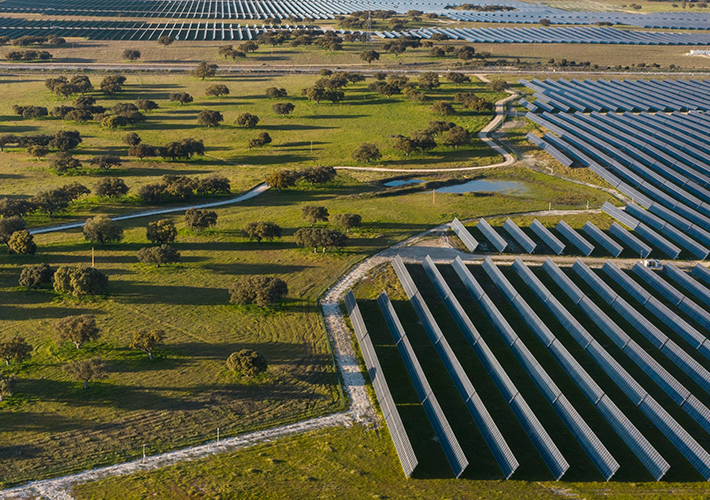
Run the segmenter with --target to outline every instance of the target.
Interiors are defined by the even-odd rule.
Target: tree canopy
[[[316,222],[327,222],[329,219],[329,213],[326,207],[320,206],[316,206],[306,205],[302,207],[302,219],[310,222],[312,227]]]
[[[208,127],[219,126],[222,121],[223,123],[224,118],[221,112],[213,110],[202,110],[198,115],[197,119],[199,125]]]
[[[10,253],[19,254],[32,255],[36,254],[37,246],[34,240],[34,236],[26,230],[15,231],[8,242],[8,246],[10,250]]]
[[[232,353],[227,360],[226,365],[231,370],[239,373],[247,377],[252,377],[257,375],[266,371],[268,367],[267,361],[263,355],[257,351],[249,349],[244,349]]]
[[[347,240],[347,236],[339,231],[322,228],[299,228],[295,234],[295,239],[298,246],[307,247],[312,247],[315,254],[321,246],[324,254],[328,248],[340,248],[346,245]]]
[[[94,218],[91,218],[87,220],[83,228],[83,233],[84,237],[87,241],[96,242],[104,245],[109,242],[118,242],[122,240],[123,236],[123,228],[113,221],[108,217],[104,215],[101,215]]]
[[[218,66],[215,64],[211,64],[205,61],[201,61],[196,68],[192,71],[192,75],[199,78],[203,80],[206,78],[215,76]]]
[[[273,222],[267,221],[258,221],[254,222],[250,222],[245,225],[242,230],[243,234],[251,240],[256,240],[258,245],[263,239],[270,241],[276,238],[280,238],[282,233],[281,227]]]
[[[141,263],[150,264],[155,264],[157,269],[162,266],[160,265],[175,263],[179,262],[180,256],[181,258],[180,252],[170,245],[164,244],[163,245],[152,247],[144,247],[137,252],[137,258]]]
[[[75,296],[92,295],[97,295],[106,293],[108,286],[108,277],[102,272],[95,268],[86,266],[75,267],[67,266],[59,266],[54,275],[54,288],[56,292],[70,294]]]
[[[347,213],[342,214],[338,214],[334,216],[334,222],[345,229],[347,234],[351,228],[360,226],[362,222],[362,218],[359,214]]]
[[[218,216],[215,211],[193,209],[186,210],[185,217],[185,221],[188,228],[198,232],[216,225]]]
[[[0,342],[0,359],[3,359],[9,367],[11,362],[18,364],[30,358],[33,350],[32,346],[29,345],[24,338],[18,335],[15,335],[8,340]]]
[[[351,155],[354,160],[359,161],[363,161],[367,163],[378,160],[382,157],[382,155],[379,149],[376,145],[369,143],[363,143],[355,149]]]
[[[261,276],[248,276],[240,279],[230,287],[229,292],[231,297],[230,302],[237,305],[245,305],[254,304],[261,307],[273,305],[281,301],[288,293],[288,288],[286,283],[280,278]]]
[[[35,265],[30,265],[23,267],[18,284],[29,289],[38,288],[42,285],[52,283],[54,275],[54,270],[46,263]]]
[[[154,360],[153,352],[156,346],[164,342],[165,336],[165,332],[157,329],[151,330],[142,330],[134,332],[132,340],[129,346],[131,349],[140,350],[148,354],[150,361]]]
[[[69,342],[73,343],[77,349],[80,349],[85,343],[96,340],[102,335],[96,324],[95,316],[90,314],[83,315],[66,317],[57,321],[55,325],[55,331],[58,343]]]
[[[177,230],[173,221],[169,219],[163,219],[156,221],[149,222],[146,232],[146,236],[149,241],[153,243],[163,244],[170,242],[174,242],[177,236]]]
[[[73,378],[79,381],[83,382],[83,386],[84,390],[88,390],[90,381],[100,379],[107,378],[104,361],[99,358],[93,358],[86,360],[74,361],[69,363],[63,367],[63,370]]]

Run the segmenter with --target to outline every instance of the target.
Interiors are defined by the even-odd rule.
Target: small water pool
[[[462,184],[448,186],[435,190],[439,193],[458,193],[481,192],[492,192],[516,195],[523,194],[528,191],[527,187],[524,183],[513,181],[506,181],[496,180],[492,181],[482,180],[473,180]]]
[[[407,180],[395,180],[387,182],[384,183],[384,186],[389,187],[398,187],[403,185],[424,183],[426,181],[419,179],[409,179]]]

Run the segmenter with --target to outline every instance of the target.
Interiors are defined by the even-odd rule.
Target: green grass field
[[[157,181],[164,174],[205,175],[216,173],[230,178],[235,191],[244,190],[263,180],[273,169],[325,165],[359,165],[351,157],[352,151],[363,142],[376,143],[384,155],[376,166],[402,168],[439,166],[452,167],[491,164],[502,160],[476,138],[470,145],[458,148],[440,146],[427,154],[413,153],[408,156],[393,150],[391,135],[404,134],[426,127],[430,120],[450,119],[470,130],[473,136],[492,118],[490,114],[480,115],[464,110],[451,117],[441,117],[431,111],[431,104],[414,104],[403,96],[385,98],[366,91],[367,82],[346,89],[346,101],[340,104],[312,103],[300,95],[301,89],[313,84],[318,76],[277,76],[251,75],[227,76],[205,81],[182,75],[145,75],[137,73],[129,76],[126,91],[109,99],[98,93],[99,104],[109,107],[118,102],[132,102],[142,97],[156,100],[161,108],[148,114],[148,121],[126,130],[107,130],[92,122],[84,123],[63,122],[57,119],[24,120],[12,113],[12,104],[34,104],[50,108],[71,103],[55,96],[45,88],[43,75],[21,75],[5,78],[0,86],[0,114],[3,118],[0,133],[53,133],[62,129],[80,130],[84,141],[74,153],[84,163],[95,154],[127,155],[127,147],[121,141],[128,131],[136,131],[147,144],[162,145],[174,140],[191,137],[203,139],[207,156],[183,162],[128,158],[121,167],[102,173],[85,165],[76,175],[58,175],[49,168],[49,159],[39,161],[29,157],[24,150],[6,150],[0,170],[3,195],[30,197],[39,191],[78,181],[92,187],[102,175],[122,177],[135,193],[140,186]],[[130,196],[117,202],[97,199],[82,200],[68,212],[56,218],[60,222],[99,212],[114,213],[136,210],[137,199]],[[488,92],[481,82],[460,86],[446,84],[430,93],[436,100],[452,101],[455,92],[473,92],[494,102],[505,95]],[[285,88],[289,93],[288,101],[297,105],[294,114],[285,118],[275,114],[271,108],[278,101],[265,98],[265,89],[273,86]],[[217,128],[198,127],[197,114],[205,108],[223,112],[225,123]],[[256,115],[261,119],[256,129],[243,129],[234,124],[237,116],[245,111]],[[231,90],[231,96],[220,98],[204,97],[206,86],[216,82],[226,84]],[[261,132],[268,132],[274,141],[270,146],[249,151],[246,143]],[[183,106],[167,101],[170,92],[187,92],[195,97],[195,103]],[[31,222],[42,225],[51,222],[41,218]],[[92,76],[96,86],[102,77]]]

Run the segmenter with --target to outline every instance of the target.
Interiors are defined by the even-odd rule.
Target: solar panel
[[[503,227],[511,236],[526,252],[530,254],[534,252],[537,246],[537,244],[529,237],[509,218],[508,218],[504,224]]]
[[[478,246],[478,242],[463,225],[456,217],[453,222],[449,225],[455,233],[461,240],[470,252],[474,252]]]
[[[383,292],[378,298],[378,302],[400,354],[426,413],[454,473],[457,478],[464,472],[469,463],[458,441],[431,388],[399,319],[387,295]]]
[[[609,252],[612,256],[617,257],[622,253],[623,247],[605,234],[588,220],[583,227],[583,231],[595,241]]]
[[[666,263],[663,269],[664,273],[707,305],[710,305],[710,290],[706,287],[690,277],[687,273],[683,272],[671,263]]]
[[[613,222],[610,227],[609,232],[641,256],[641,258],[646,258],[652,253],[652,248],[636,237],[616,222]]]
[[[576,231],[568,225],[565,221],[561,220],[555,229],[565,237],[580,251],[585,255],[588,256],[592,253],[595,247],[590,243]]]
[[[429,337],[471,414],[489,445],[494,445],[491,449],[499,463],[503,462],[504,473],[509,477],[517,467],[518,463],[496,426],[457,358],[419,291],[414,287],[408,296]],[[398,255],[392,262],[393,268],[402,283],[413,283],[404,263]]]
[[[561,255],[565,248],[565,244],[561,242],[558,238],[536,219],[534,219],[530,225],[530,229],[557,255]]]
[[[480,219],[476,227],[477,227],[481,232],[496,249],[498,252],[502,253],[507,247],[507,242],[489,225],[485,219]]]
[[[418,465],[418,461],[391,394],[376,353],[353,293],[349,291],[345,299],[346,307],[355,331],[374,391],[376,395],[396,451],[406,477],[410,477]]]

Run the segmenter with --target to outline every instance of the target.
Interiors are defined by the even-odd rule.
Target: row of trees
[[[49,60],[53,58],[53,56],[50,52],[46,51],[28,50],[23,51],[10,51],[5,54],[5,58],[10,61],[22,61]]]
[[[45,81],[45,86],[54,93],[66,99],[76,94],[84,94],[94,91],[94,87],[89,78],[84,75],[75,75],[69,80],[66,76],[62,76],[49,78]],[[102,93],[109,95],[113,95],[122,91],[127,78],[122,75],[109,75],[104,77],[100,84],[99,88]]]
[[[333,167],[318,166],[320,167],[309,167],[300,171],[284,170],[280,170],[268,175],[265,181],[269,186],[278,189],[285,189],[294,186],[297,182],[302,181],[311,185],[324,184],[335,179],[337,172]]]
[[[34,45],[44,45],[61,46],[66,44],[66,40],[63,38],[53,34],[48,36],[26,35],[12,39],[7,36],[0,36],[0,45],[10,44],[14,46],[24,47]]]
[[[28,289],[37,289],[46,284],[51,284],[56,292],[79,297],[89,295],[101,295],[107,293],[109,280],[103,272],[93,267],[87,266],[59,266],[55,271],[47,264],[24,266],[19,281],[19,285]]]

